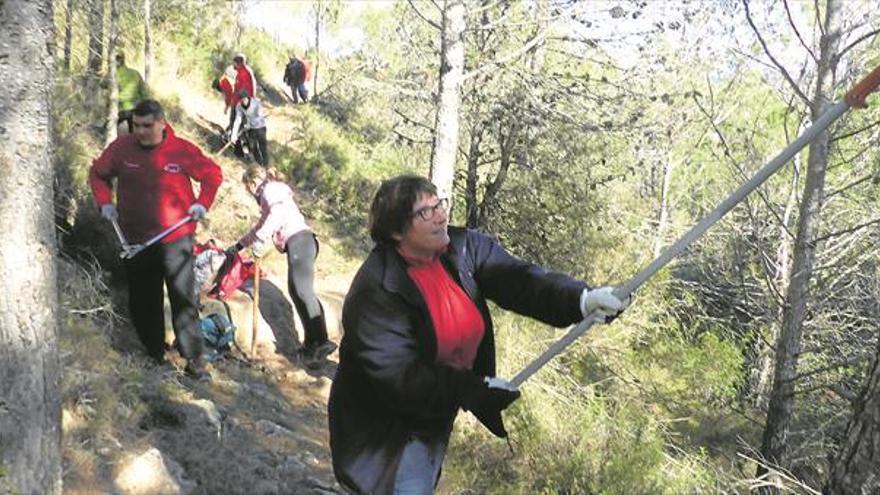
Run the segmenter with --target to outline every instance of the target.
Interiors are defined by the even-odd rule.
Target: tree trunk
[[[52,56],[49,50],[53,36],[52,0],[0,0],[0,31],[8,42],[0,44],[0,58],[3,62],[0,83],[4,90],[0,95],[0,131],[4,137],[0,152],[0,270],[0,445],[0,493],[61,494],[61,450],[60,365],[57,344],[56,240],[54,227],[52,150],[49,103],[52,85]]]
[[[441,58],[438,101],[436,113],[434,137],[430,175],[432,181],[437,188],[439,196],[449,198],[452,209],[454,175],[458,144],[459,124],[459,110],[461,103],[460,91],[463,77],[464,51],[463,35],[465,28],[465,6],[461,0],[445,0],[443,10],[441,48]]]
[[[658,215],[658,222],[655,240],[654,251],[654,258],[657,258],[661,253],[664,246],[664,237],[669,215],[668,211],[669,205],[669,193],[674,165],[671,151],[667,153],[667,159],[664,165],[664,175],[661,190],[660,207]]]
[[[117,80],[117,65],[115,61],[118,33],[118,16],[117,0],[110,0],[110,20],[108,45],[109,73],[108,77],[109,91],[108,111],[105,129],[105,147],[114,141],[117,137],[119,90]]]
[[[478,179],[478,170],[481,153],[480,148],[483,136],[483,126],[482,122],[477,122],[472,128],[470,134],[470,143],[467,161],[467,171],[465,191],[466,213],[466,226],[469,228],[477,228],[479,223],[477,191]]]
[[[65,27],[63,47],[63,67],[66,72],[70,72],[71,60],[72,25],[73,19],[72,20],[73,0],[66,0],[65,23]]]
[[[144,81],[149,89],[152,67],[152,46],[151,23],[151,0],[144,0]]]
[[[799,210],[790,279],[785,299],[785,307],[781,332],[776,344],[774,378],[761,452],[768,462],[784,468],[788,468],[788,436],[791,423],[798,361],[801,350],[804,321],[806,317],[815,252],[814,239],[818,230],[824,198],[824,185],[830,145],[830,131],[826,129],[816,137],[809,147],[805,187]],[[840,4],[835,0],[827,0],[823,34],[820,40],[820,54],[817,69],[815,89],[811,104],[811,119],[814,123],[828,106],[832,85],[839,34],[836,19]],[[768,470],[763,467],[758,470],[759,476],[764,475]]]
[[[320,61],[320,29],[323,7],[320,1],[315,6],[316,17],[315,26],[315,54],[313,68],[313,89],[312,98],[316,98],[318,95],[318,77]]]
[[[89,0],[88,8],[89,36],[89,47],[87,61],[87,66],[89,74],[96,79],[98,75],[102,72],[103,61],[104,27],[104,0]]]
[[[754,400],[754,407],[761,410],[767,410],[769,406],[769,400],[772,390],[772,378],[774,371],[773,349],[765,342],[776,342],[780,334],[780,324],[784,319],[785,300],[779,300],[777,314],[770,326],[770,335],[756,337],[749,345],[754,348],[754,365],[748,363],[752,368],[750,372],[750,392]],[[792,178],[788,195],[782,217],[782,222],[779,226],[779,242],[775,256],[775,270],[773,274],[773,280],[777,294],[786,294],[788,290],[789,278],[791,267],[792,241],[789,228],[797,200],[797,192],[801,167],[801,155],[797,154],[793,159],[793,166],[795,173]],[[800,131],[805,130],[802,125]]]
[[[832,465],[829,483],[825,492],[831,495],[866,494],[880,493],[880,419],[880,341],[866,385],[855,406],[853,415],[847,427],[843,443]]]

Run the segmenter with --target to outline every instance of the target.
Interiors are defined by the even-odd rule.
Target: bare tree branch
[[[422,14],[416,6],[413,0],[408,0],[408,4],[413,10],[420,18],[431,26],[438,30],[442,29],[440,25],[435,22],[430,20]],[[435,3],[434,5],[440,8]]]
[[[540,31],[530,40],[518,49],[496,60],[490,62],[477,69],[469,72],[463,75],[463,82],[478,75],[509,63],[518,59],[527,53],[535,47],[545,41],[546,29]]]
[[[834,237],[854,232],[866,227],[879,223],[880,223],[880,218],[875,218],[875,219],[862,223],[846,229],[830,233],[820,237],[815,238],[812,242],[815,243]]]
[[[815,63],[818,63],[818,59],[812,50],[804,41],[792,18],[790,9],[789,8],[788,0],[784,0],[783,4],[786,12],[789,23],[801,44],[806,50]]]
[[[862,42],[871,37],[875,36],[880,33],[880,29],[876,29],[870,32],[869,32],[855,40],[840,51],[837,56],[838,58],[842,58],[845,53],[856,46],[858,44]]]
[[[856,130],[849,133],[838,136],[832,136],[831,141],[832,143],[836,141],[848,138],[867,130],[872,128],[880,124],[880,120],[878,120],[866,126]]]
[[[792,78],[788,72],[777,59],[773,56],[753,20],[750,13],[749,6],[749,0],[742,0],[745,9],[746,19],[759,41],[765,53],[770,59],[783,76],[789,83],[794,91],[807,106],[812,106],[810,99],[805,95],[798,85]]]

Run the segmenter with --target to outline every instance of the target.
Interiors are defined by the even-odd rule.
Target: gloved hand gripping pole
[[[806,130],[794,141],[755,174],[752,178],[742,185],[658,257],[652,263],[615,291],[615,295],[623,301],[673,259],[685,251],[691,243],[700,237],[729,211],[776,172],[808,144],[851,108],[863,108],[867,106],[865,98],[880,86],[880,65],[850,90],[843,100],[833,104]],[[572,328],[559,340],[514,376],[510,383],[518,387],[548,362],[581,336],[595,323],[602,320],[603,316],[593,313]]]

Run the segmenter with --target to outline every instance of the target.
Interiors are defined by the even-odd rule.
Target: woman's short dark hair
[[[141,117],[152,115],[156,120],[164,119],[165,115],[164,110],[160,103],[155,100],[147,99],[139,102],[132,111],[133,115]]]
[[[437,189],[431,182],[421,176],[413,175],[402,175],[387,180],[382,183],[377,191],[371,204],[369,225],[371,238],[378,244],[387,243],[395,246],[398,242],[392,237],[393,233],[400,234],[406,230],[411,219],[412,209],[421,195],[437,195]]]

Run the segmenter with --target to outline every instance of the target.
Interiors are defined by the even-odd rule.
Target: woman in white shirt
[[[314,264],[319,248],[317,238],[306,222],[294,200],[293,192],[289,186],[276,178],[274,170],[252,165],[244,174],[242,179],[248,191],[255,197],[261,208],[261,217],[255,226],[232,247],[226,250],[231,254],[248,247],[255,258],[261,258],[270,248],[272,243],[280,253],[286,253],[288,264],[288,285],[289,293],[304,328],[305,338],[299,354],[307,366],[318,365],[336,349],[336,344],[328,339],[324,311],[314,291]]]

